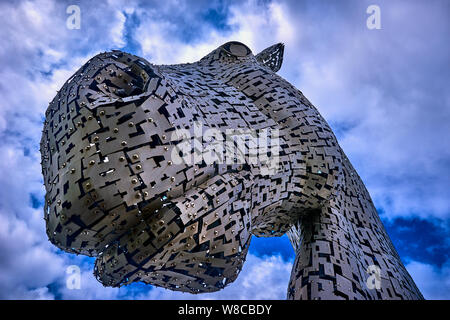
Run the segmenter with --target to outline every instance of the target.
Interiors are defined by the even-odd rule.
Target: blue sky
[[[201,295],[182,294],[141,284],[115,289],[102,287],[92,276],[93,259],[64,253],[51,246],[46,237],[42,204],[44,196],[40,165],[39,143],[45,109],[65,80],[92,56],[103,51],[119,49],[139,55],[156,64],[166,64],[196,61],[221,44],[233,40],[244,42],[256,53],[275,43],[285,42],[285,60],[279,74],[299,88],[319,110],[334,130],[342,147],[365,182],[389,234],[403,261],[427,299],[450,299],[450,191],[450,125],[449,59],[450,1],[380,1],[190,1],[62,1],[38,0],[33,1],[0,1],[1,67],[0,88],[0,147],[3,157],[0,166],[0,298],[5,299],[231,299],[284,299],[294,254],[287,237],[264,239],[253,238],[246,264],[238,280],[220,292]],[[81,28],[77,30],[66,29],[66,8],[74,3],[81,9]],[[66,270],[69,265],[78,265],[82,271],[80,290],[71,290],[66,287]],[[381,8],[381,30],[368,30],[366,9],[373,3]]]

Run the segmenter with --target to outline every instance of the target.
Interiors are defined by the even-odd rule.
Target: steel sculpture
[[[287,294],[288,299],[422,299],[421,294],[403,265],[384,228],[365,186],[340,147],[329,125],[300,91],[276,74],[282,64],[284,45],[276,44],[254,56],[248,47],[238,42],[230,42],[221,46],[197,62],[177,65],[154,65],[139,57],[119,51],[99,54],[84,65],[66,82],[47,109],[41,144],[42,167],[46,191],[45,219],[48,237],[53,244],[68,252],[97,257],[94,274],[105,286],[119,286],[139,281],[174,290],[196,293],[216,291],[235,280],[242,268],[252,235],[267,237],[288,234],[296,253]],[[215,153],[213,162],[205,158],[205,151]],[[229,160],[222,155],[231,151],[238,155]],[[205,139],[205,129],[214,132]],[[232,137],[247,136],[238,142]],[[263,131],[266,139],[259,139]]]

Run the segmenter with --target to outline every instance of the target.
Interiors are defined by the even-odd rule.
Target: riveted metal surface
[[[223,45],[195,63],[175,65],[153,65],[144,59],[119,51],[98,54],[78,70],[64,85],[48,108],[41,142],[42,166],[46,191],[45,217],[49,239],[62,250],[97,257],[94,274],[106,286],[119,286],[139,281],[175,290],[197,293],[219,290],[236,279],[243,265],[252,236],[281,236],[287,232],[297,254],[288,290],[288,299],[416,299],[422,296],[400,260],[382,224],[366,189],[337,142],[328,124],[302,93],[275,73],[281,68],[284,46],[280,44],[268,48],[256,56],[243,44],[232,42]],[[205,149],[218,157],[212,163],[176,161],[182,139],[187,140],[187,154],[197,158]],[[381,288],[374,290],[366,287],[367,269],[372,264],[381,269]],[[273,151],[254,143],[254,132],[266,132],[267,143],[279,150],[275,167]],[[220,133],[199,141],[196,126],[199,122],[204,130],[213,129]],[[237,161],[231,163],[224,161],[224,154],[232,151]],[[239,143],[232,139],[244,137]],[[223,141],[229,142],[220,150]]]

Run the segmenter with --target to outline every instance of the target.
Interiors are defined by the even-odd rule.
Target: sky
[[[156,64],[194,62],[227,41],[244,42],[255,54],[274,43],[285,43],[284,62],[279,74],[298,88],[318,109],[331,126],[344,150],[368,188],[388,233],[408,270],[426,299],[450,299],[450,92],[448,88],[450,77],[450,1],[390,0],[319,1],[184,1],[176,0],[154,1],[0,1],[0,98],[0,200],[0,299],[285,299],[294,253],[287,237],[265,239],[253,237],[246,263],[237,280],[220,292],[197,295],[175,292],[139,283],[120,288],[104,288],[92,275],[94,259],[62,252],[48,242],[43,217],[44,186],[41,174],[39,144],[45,111],[56,92],[75,71],[97,53],[117,49],[141,56]],[[71,4],[80,7],[80,29],[69,29],[66,22],[70,15],[66,11]],[[377,5],[380,10],[380,29],[368,29],[368,5]],[[73,264],[81,269],[80,289],[69,289],[67,272]]]

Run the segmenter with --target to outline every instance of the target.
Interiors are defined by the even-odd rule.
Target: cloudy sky
[[[0,1],[0,32],[2,43],[0,47],[0,151],[3,156],[0,167],[0,299],[218,299],[284,299],[294,255],[287,238],[259,239],[253,238],[247,262],[237,281],[218,293],[199,295],[177,293],[137,283],[121,289],[103,288],[92,275],[94,259],[62,253],[47,241],[43,216],[44,191],[40,165],[39,144],[44,114],[49,102],[70,75],[95,54],[113,49],[119,49],[139,55],[156,64],[166,64],[196,61],[221,44],[234,39],[245,43],[256,53],[275,43],[285,42],[285,61],[279,73],[303,92],[329,122],[348,156],[365,182],[388,232],[404,263],[424,295],[427,299],[450,299],[450,125],[450,51],[450,1],[377,0],[365,1],[189,1],[64,1],[39,0],[33,1]],[[77,265],[82,271],[80,290],[70,290],[66,285],[67,267]],[[368,29],[366,8],[374,3],[381,9],[381,29]],[[80,29],[68,29],[66,8],[78,4],[81,15]]]

